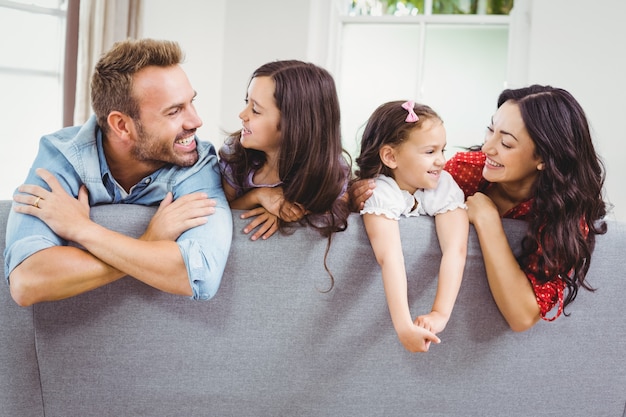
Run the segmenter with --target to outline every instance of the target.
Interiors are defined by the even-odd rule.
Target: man
[[[197,140],[195,133],[202,123],[193,105],[196,94],[180,64],[184,58],[180,47],[173,42],[144,39],[119,42],[97,62],[91,85],[92,106],[95,114],[82,126],[66,128],[41,139],[39,151],[25,183],[18,188],[7,226],[5,260],[5,272],[13,299],[21,306],[70,297],[102,286],[128,275],[165,292],[189,296],[195,299],[210,299],[218,289],[229,251],[232,237],[232,216],[222,188],[215,150],[211,144]],[[89,206],[121,203],[160,206],[143,236],[133,239],[100,226],[89,219]]]

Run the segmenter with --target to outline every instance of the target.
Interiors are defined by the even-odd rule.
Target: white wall
[[[221,121],[222,78],[226,78],[222,72],[229,67],[224,66],[224,49],[228,46],[225,40],[225,24],[226,0],[211,0],[205,1],[183,0],[172,1],[160,0],[144,0],[142,12],[143,16],[142,26],[143,37],[172,40],[179,42],[185,53],[184,67],[192,85],[198,93],[195,103],[198,112],[204,123],[198,132],[199,136],[206,140],[214,141],[215,138],[222,135],[218,131]]]
[[[622,0],[604,0],[600,2],[591,2],[584,0],[534,0],[532,5],[528,71],[529,82],[549,84],[567,89],[577,98],[586,111],[599,152],[603,158],[607,169],[606,191],[608,199],[615,205],[613,217],[626,221],[626,165],[623,161],[626,150],[626,129],[623,124],[626,119],[626,26],[623,21],[626,14],[626,3]]]

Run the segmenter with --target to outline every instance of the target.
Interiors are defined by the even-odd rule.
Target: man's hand
[[[153,241],[164,240],[175,241],[183,232],[206,223],[207,217],[215,212],[216,201],[208,198],[207,194],[199,192],[188,194],[181,197],[174,201],[172,193],[168,192],[166,196],[161,202],[157,211],[152,218],[146,230],[140,239],[147,241]]]
[[[78,242],[77,235],[86,229],[91,222],[89,215],[90,211],[87,189],[82,185],[76,198],[66,192],[57,179],[48,171],[39,167],[36,172],[49,187],[50,191],[40,186],[28,184],[21,185],[18,189],[19,193],[14,196],[14,201],[21,204],[15,206],[14,210],[19,213],[35,216],[44,222],[59,236],[69,241]]]

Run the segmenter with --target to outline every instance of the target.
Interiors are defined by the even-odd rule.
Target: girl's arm
[[[264,208],[267,212],[280,219],[287,222],[292,222],[300,220],[306,212],[297,204],[285,201],[283,193],[282,187],[261,187],[254,188],[239,197],[229,201],[231,208],[236,209],[251,210],[260,206]]]
[[[236,191],[228,182],[223,179],[222,182],[225,194],[231,208],[234,209],[245,210],[249,210],[257,207],[261,205],[258,197],[258,193],[261,188],[255,188],[249,191],[238,197],[237,198]]]
[[[407,293],[407,282],[399,230],[398,222],[380,215],[370,214],[364,214],[362,219],[377,261],[381,268],[385,293],[393,325],[400,340],[406,349],[412,352],[424,352],[428,350],[431,342],[439,343],[439,339],[431,332],[414,324],[410,312]]]
[[[530,328],[540,320],[540,310],[532,287],[525,273],[520,267],[509,245],[497,208],[491,199],[482,193],[477,193],[467,199],[469,220],[475,227],[483,255],[488,282],[495,301],[500,311],[513,331],[524,331]]]
[[[222,180],[224,190],[231,209],[248,210],[240,216],[243,219],[254,218],[242,231],[247,234],[255,230],[251,237],[252,241],[260,238],[267,239],[273,235],[278,229],[278,219],[288,222],[293,222],[301,219],[305,213],[303,209],[298,205],[284,201],[282,187],[265,187],[253,188],[239,197],[236,197],[236,190],[224,180]]]
[[[232,186],[226,180],[224,176],[223,175],[221,180],[222,184],[222,187],[224,191],[227,200],[231,206],[231,208],[233,208],[231,204],[232,201],[236,199],[236,189]]]
[[[439,273],[437,290],[431,313],[418,318],[418,324],[422,325],[433,332],[438,333],[444,329],[451,315],[461,284],[466,260],[469,226],[467,211],[461,207],[435,216],[435,222],[439,243],[442,253]]]

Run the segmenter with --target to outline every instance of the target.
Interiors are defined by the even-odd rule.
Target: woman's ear
[[[537,165],[537,169],[538,171],[542,171],[544,168],[544,163],[542,162]]]
[[[395,150],[392,146],[388,145],[383,145],[379,151],[379,156],[381,160],[384,165],[391,169],[395,169],[397,166],[395,155]]]

